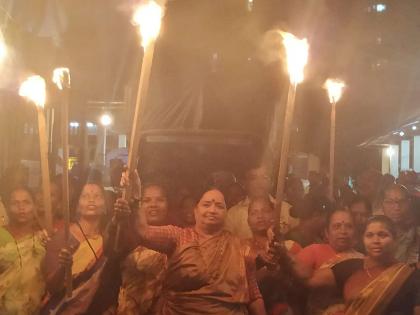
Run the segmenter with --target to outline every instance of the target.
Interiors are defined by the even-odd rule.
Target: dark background
[[[341,172],[352,172],[369,165],[367,153],[355,147],[368,138],[392,129],[418,109],[419,80],[420,2],[413,0],[385,1],[350,0],[254,0],[251,12],[245,0],[175,0],[168,3],[161,34],[156,48],[149,105],[162,110],[181,98],[181,92],[191,88],[202,92],[203,116],[200,128],[245,131],[265,139],[274,108],[286,93],[287,78],[280,62],[265,65],[259,57],[258,50],[263,34],[270,29],[279,27],[309,40],[311,48],[305,83],[299,86],[292,144],[292,150],[313,153],[321,157],[324,165],[328,162],[329,103],[322,86],[327,77],[336,76],[346,81],[347,89],[337,111],[337,166]],[[127,87],[135,91],[142,55],[136,30],[129,21],[135,1],[82,0],[61,0],[58,7],[51,8],[51,0],[19,0],[14,1],[1,1],[3,13],[12,2],[9,19],[3,18],[3,29],[7,43],[14,48],[13,58],[2,70],[3,116],[32,110],[21,104],[18,110],[9,110],[18,102],[14,96],[21,80],[29,73],[38,73],[47,77],[56,66],[64,64],[71,68],[73,84],[71,104],[71,118],[82,119],[87,113],[86,104],[90,101],[122,101]],[[129,120],[122,119],[114,127],[117,131],[126,132],[130,129]],[[376,12],[375,7],[378,3],[387,5],[385,12]],[[3,123],[2,134],[7,136],[8,132]],[[149,128],[164,128],[157,123]],[[54,102],[54,91],[49,101]]]

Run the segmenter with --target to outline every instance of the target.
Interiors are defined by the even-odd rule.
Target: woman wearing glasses
[[[396,242],[396,247],[397,245],[395,256],[397,260],[407,263],[415,263],[419,261],[420,237],[420,228],[416,226],[411,207],[411,202],[408,190],[403,186],[394,184],[385,189],[383,201],[382,203],[383,213],[394,222],[397,231]]]

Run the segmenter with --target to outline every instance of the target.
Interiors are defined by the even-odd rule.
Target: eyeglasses
[[[406,206],[410,200],[405,198],[406,199],[393,200],[395,199],[384,199],[384,204],[388,206],[393,206],[391,207],[398,205],[400,207]]]

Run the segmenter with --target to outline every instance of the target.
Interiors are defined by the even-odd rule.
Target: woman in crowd
[[[45,287],[44,279],[40,271],[41,262],[45,254],[43,243],[44,236],[38,227],[35,220],[35,204],[34,197],[30,190],[24,187],[20,187],[12,190],[6,197],[5,203],[9,220],[9,224],[0,228],[0,314],[15,315],[31,315],[38,314],[40,309],[41,300]]]
[[[311,195],[306,197],[301,204],[294,207],[294,211],[299,218],[299,225],[290,230],[284,237],[288,240],[292,240],[298,243],[302,247],[306,247],[310,245],[322,243],[326,219],[328,212],[331,211],[331,204],[327,197]]]
[[[355,248],[359,251],[364,253],[363,237],[364,231],[365,226],[368,218],[372,216],[372,206],[370,202],[366,197],[361,196],[357,196],[349,203],[349,210],[352,214],[354,218],[355,224],[355,231],[356,243]]]
[[[353,248],[355,241],[355,232],[354,221],[351,213],[345,210],[335,210],[328,215],[326,226],[326,237],[329,243],[323,244],[314,244],[304,248],[296,257],[297,265],[296,264],[297,272],[303,279],[309,279],[314,275],[315,271],[326,268],[330,268],[336,264],[342,261],[353,258],[360,258],[364,256]],[[311,290],[308,302],[308,314],[314,315],[321,314],[328,308],[334,308],[333,305],[341,303],[341,296],[337,290],[329,288],[321,290]]]
[[[249,239],[243,240],[246,252],[252,259],[257,261],[257,281],[263,297],[267,312],[271,315],[287,313],[289,302],[294,302],[289,298],[296,295],[295,287],[297,288],[296,283],[290,283],[287,281],[291,279],[289,272],[294,270],[286,270],[285,265],[286,261],[279,262],[274,260],[273,256],[269,249],[270,242],[272,241],[271,228],[273,224],[274,216],[274,206],[268,198],[259,198],[251,199],[248,210],[248,221],[253,237]],[[288,240],[284,242],[285,248],[289,254],[293,256],[297,254],[302,248],[294,241]],[[274,265],[282,263],[280,273]]]
[[[53,218],[53,226],[54,230],[59,230],[64,228],[64,223],[62,209],[61,210],[62,202],[62,198],[61,183],[58,179],[56,180],[50,180],[50,190],[51,206]],[[40,222],[45,222],[46,218],[45,210],[43,200],[43,196],[42,189],[36,192],[35,197],[36,206],[37,210],[37,216]]]
[[[420,227],[416,225],[411,207],[412,199],[407,188],[401,185],[393,184],[395,185],[388,186],[384,191],[382,203],[383,214],[392,220],[396,226],[397,234],[397,246],[395,254],[396,258],[401,262],[410,263],[418,262],[420,255]]]
[[[335,314],[392,315],[420,315],[420,272],[414,265],[410,266],[404,263],[399,263],[395,258],[395,253],[397,232],[394,223],[388,217],[380,215],[369,219],[365,228],[363,240],[366,252],[366,258],[351,259],[337,264],[331,268],[317,271],[309,281],[309,285],[313,287],[330,286],[337,286],[343,294],[345,305],[342,311]]]
[[[246,259],[239,240],[223,229],[227,210],[223,194],[218,189],[208,189],[202,195],[194,210],[196,222],[195,227],[182,229],[174,226],[152,226],[148,224],[145,211],[140,211],[137,230],[143,241],[148,247],[168,254],[168,270],[160,300],[157,306],[156,314],[170,315],[174,314],[195,315],[219,314],[224,315],[265,314],[264,304],[258,289],[255,276],[255,265],[250,259]],[[120,198],[115,205],[116,213],[128,212],[128,204]]]
[[[105,214],[105,200],[103,187],[95,183],[89,183],[84,185],[78,201],[77,214],[77,221],[70,226],[70,235],[69,246],[65,243],[64,231],[58,231],[47,245],[47,251],[43,268],[47,283],[47,287],[50,297],[48,302],[43,309],[43,314],[82,314],[86,313],[90,314],[97,313],[88,311],[92,303],[100,285],[101,274],[105,266],[106,258],[103,253],[103,218]],[[71,265],[71,272],[73,281],[73,292],[71,298],[65,296],[65,271],[68,265]],[[108,301],[102,301],[103,304]]]
[[[125,258],[121,265],[122,273],[122,283],[119,294],[117,315],[141,315],[150,314],[155,303],[161,292],[166,269],[167,256],[163,254],[147,248],[143,246],[138,246]],[[144,213],[148,224],[152,226],[161,226],[167,224],[168,210],[168,200],[166,191],[162,186],[155,184],[150,184],[143,187],[141,202],[141,209]]]
[[[195,197],[191,195],[188,195],[183,198],[180,203],[179,212],[178,214],[179,216],[177,223],[180,227],[193,227],[195,224],[194,209],[197,203],[197,201]]]

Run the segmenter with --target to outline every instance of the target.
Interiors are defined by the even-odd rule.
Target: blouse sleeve
[[[182,230],[183,229],[175,226],[169,225],[167,226],[149,226],[143,235],[142,239],[145,246],[151,249],[167,254],[174,250],[174,249],[178,243]]]
[[[345,283],[352,274],[359,270],[363,268],[363,259],[348,259],[333,266],[331,269],[334,275],[334,277],[336,281],[337,289],[338,287],[341,291],[343,288]]]
[[[309,270],[313,271],[315,268],[315,254],[314,245],[310,245],[300,250],[296,257],[297,260],[306,267],[311,269]]]

